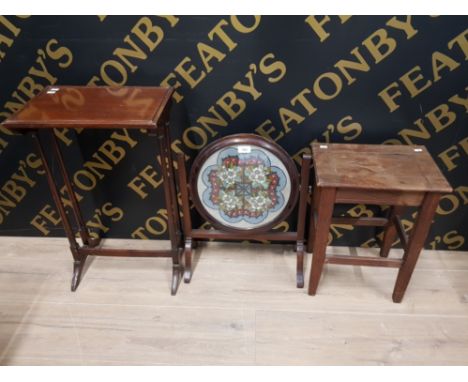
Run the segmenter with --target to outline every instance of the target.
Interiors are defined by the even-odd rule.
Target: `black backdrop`
[[[170,85],[176,88],[172,119],[173,150],[187,153],[188,163],[207,143],[226,135],[241,132],[254,132],[271,138],[283,147],[298,161],[301,154],[308,151],[312,141],[425,145],[456,191],[442,198],[426,247],[434,249],[466,249],[468,191],[467,177],[468,129],[468,17],[320,16],[50,16],[14,17],[0,17],[0,119],[4,119],[47,85]],[[126,140],[118,137],[112,131],[92,132],[59,131],[59,135],[90,229],[108,237],[166,239],[167,229],[155,140],[142,131],[130,132]],[[29,137],[15,136],[0,126],[0,235],[63,236],[41,166]],[[334,226],[329,235],[335,245],[375,245],[372,229]],[[364,206],[344,206],[341,212],[353,216],[379,212]],[[79,94],[62,100],[69,108],[80,104]],[[414,211],[409,211],[403,223],[408,230],[414,220]],[[89,164],[97,160],[106,168],[98,171]],[[286,229],[287,222],[276,229]]]

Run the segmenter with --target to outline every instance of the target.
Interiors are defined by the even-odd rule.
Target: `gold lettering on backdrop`
[[[0,63],[5,59],[6,55],[6,50],[12,47],[16,38],[18,37],[21,32],[21,28],[16,25],[16,20],[12,22],[11,17],[8,18],[4,16],[0,16]],[[31,16],[17,16],[17,18],[24,19]]]
[[[122,220],[124,216],[124,210],[111,204],[113,203],[108,202],[103,204],[100,208],[95,209],[92,218],[86,222],[86,226],[89,228],[90,236],[97,239],[99,235],[96,231],[104,233],[108,232],[110,228],[108,221],[117,222]],[[57,227],[61,221],[60,215],[58,213],[51,205],[47,204],[31,219],[30,224],[45,236],[49,235],[51,231],[51,226]]]
[[[468,30],[466,30],[447,43],[447,47],[451,54],[457,54],[455,47],[459,47],[464,55],[462,59],[455,57],[451,57],[448,53],[444,53],[439,51],[434,51],[431,57],[431,70],[429,75],[427,67],[425,70],[418,65],[412,68],[401,76],[398,81],[393,81],[378,93],[378,95],[388,108],[389,112],[393,112],[400,107],[398,100],[405,95],[409,95],[412,100],[451,72],[458,69],[464,61],[468,60]],[[426,78],[430,75],[431,78]]]
[[[289,100],[289,105],[278,108],[279,119],[282,124],[282,130],[278,131],[273,125],[271,117],[257,127],[257,132],[262,135],[278,141],[292,131],[294,127],[303,123],[310,116],[317,112],[319,108],[315,101],[326,102],[336,99],[342,93],[346,86],[350,86],[360,80],[356,73],[369,73],[372,69],[371,62],[378,64],[386,59],[397,50],[399,42],[402,38],[409,40],[417,34],[417,30],[413,25],[411,16],[400,16],[390,18],[383,27],[374,32],[362,41],[361,45],[354,47],[350,52],[351,58],[341,58],[333,66],[337,71],[328,71],[318,75],[313,81],[311,88],[303,88]],[[331,34],[325,30],[325,25],[333,20],[328,16],[310,16],[305,20],[323,43]],[[350,17],[340,17],[343,25]],[[366,58],[365,52],[372,57],[372,61]],[[334,132],[330,129],[327,136]],[[362,47],[367,48],[364,52]]]
[[[152,187],[154,189],[158,188],[162,184],[163,180],[162,177],[158,173],[152,165],[147,165],[139,172],[137,176],[132,179],[127,185],[130,189],[136,193],[141,199],[145,199],[148,195],[148,193],[146,190],[148,186]]]
[[[463,235],[459,234],[459,232],[455,230],[452,230],[440,235],[436,235],[433,240],[429,243],[429,247],[433,250],[440,248],[438,244],[445,244],[446,248],[450,250],[455,250],[463,246],[465,239]]]
[[[35,187],[37,183],[36,181],[37,175],[42,175],[45,173],[39,168],[42,164],[35,154],[32,153],[27,155],[24,159],[20,160],[16,170],[10,177],[0,188],[0,225],[4,223],[9,214],[20,204],[27,195],[29,191]]]
[[[197,69],[191,62],[190,57],[186,57],[175,67],[174,71],[181,76],[184,81],[189,85],[191,89],[195,88],[206,76],[206,72],[202,70],[197,73],[192,73],[197,71]]]
[[[166,77],[160,83],[161,86],[171,86],[176,89],[173,95],[174,100],[178,102],[182,101],[184,97],[177,89],[183,89],[188,87],[191,90],[197,87],[212,72],[216,65],[222,62],[227,56],[231,52],[239,45],[233,40],[236,32],[242,34],[248,34],[254,32],[260,24],[261,20],[261,16],[230,16],[229,22],[225,19],[220,20],[215,27],[208,32],[207,37],[210,42],[199,41],[196,45],[198,55],[184,57]]]
[[[104,179],[108,172],[112,171],[114,167],[124,159],[129,149],[133,149],[138,143],[138,141],[131,137],[128,129],[122,129],[111,134],[110,138],[103,142],[96,152],[92,156],[93,160],[89,160],[84,163],[83,168],[75,172],[72,178],[77,188],[83,191],[90,191],[94,189],[100,180]]]
[[[331,34],[324,29],[324,25],[332,21],[330,16],[319,16],[311,15],[306,18],[305,21],[315,33],[321,42],[324,42]],[[352,16],[338,16],[341,25],[347,22]]]
[[[122,47],[117,47],[113,52],[114,57],[103,62],[100,67],[99,76],[95,75],[89,80],[88,85],[98,85],[121,86],[127,84],[129,72],[132,73],[136,72],[138,68],[138,62],[148,59],[148,54],[153,52],[165,38],[166,28],[173,28],[179,23],[179,18],[172,16],[155,16],[155,19],[145,16],[140,18],[132,28],[130,33],[125,36],[123,41],[126,45]]]
[[[450,50],[452,50],[455,48],[462,52],[465,56],[465,60],[468,60],[468,29],[465,30],[465,31],[458,35],[453,39],[449,41],[447,45]]]
[[[320,139],[321,142],[331,142],[332,134],[336,132],[343,136],[340,138],[346,141],[351,141],[357,138],[361,134],[363,129],[361,123],[354,121],[352,116],[349,115],[344,117],[335,124],[330,122],[322,134],[322,139]],[[300,166],[302,162],[302,156],[305,154],[311,154],[312,150],[312,145],[314,142],[318,142],[320,138],[315,138],[305,147],[302,148],[295,153],[291,156]]]
[[[420,72],[422,67],[416,66],[408,72],[401,76],[400,80],[404,85],[410,94],[411,98],[414,98],[432,85],[432,81],[424,79]],[[415,76],[414,73],[418,73]]]
[[[357,79],[351,75],[349,71],[351,70],[363,72],[368,72],[370,69],[370,65],[366,61],[360,52],[358,47],[356,47],[349,52],[357,59],[355,60],[346,60],[344,59],[340,60],[334,65],[340,72],[347,81],[347,84],[350,85]]]
[[[301,91],[291,98],[290,102],[291,106],[296,106],[296,104],[300,104],[305,111],[306,111],[308,116],[309,116],[316,112],[317,108],[311,104],[307,97],[305,96],[311,94],[311,91],[306,88]]]
[[[451,171],[457,168],[460,163],[463,162],[462,156],[468,156],[468,136],[459,141],[459,142],[451,146],[443,151],[436,156],[441,160],[447,171]],[[466,158],[463,160],[466,161]]]
[[[61,221],[59,214],[53,209],[51,205],[47,204],[40,210],[38,214],[34,216],[30,223],[33,227],[40,231],[44,236],[50,235],[50,230],[46,225],[51,224],[56,227]]]
[[[442,78],[440,72],[442,69],[447,68],[451,71],[455,70],[460,64],[448,56],[440,52],[437,51],[432,54],[432,62],[433,74],[434,82],[438,81]]]
[[[44,49],[38,49],[35,63],[30,67],[26,76],[22,78],[17,86],[16,90],[12,92],[10,99],[3,105],[3,109],[0,113],[0,120],[7,118],[13,113],[21,110],[26,102],[38,93],[43,90],[45,86],[52,85],[57,82],[57,77],[51,72],[53,62],[59,69],[66,69],[73,63],[73,55],[70,49],[60,45],[57,39],[50,39],[47,43]],[[0,125],[0,154],[8,145],[8,136],[12,135],[12,132]],[[3,133],[4,137],[1,136]]]
[[[283,137],[285,133],[281,132],[277,133],[277,129],[273,124],[273,123],[269,118],[262,123],[255,129],[256,133],[266,138],[268,138],[274,141],[277,141]]]
[[[219,127],[227,127],[229,123],[239,117],[247,108],[249,101],[256,101],[264,95],[259,86],[260,81],[274,84],[282,80],[286,74],[287,68],[285,63],[277,58],[273,53],[266,53],[260,60],[258,64],[254,63],[249,64],[247,72],[242,79],[236,82],[231,89],[227,91],[216,100],[214,105],[208,108],[208,115],[203,115],[196,119],[198,125],[191,126],[185,129],[182,135],[182,140],[175,139],[172,144],[172,150],[182,152],[182,143],[186,148],[194,150],[199,150],[207,144],[209,140],[217,135]]]
[[[381,61],[390,50],[391,52],[396,44],[395,39],[388,37],[387,29],[381,28],[370,35],[362,44],[366,45],[376,61]],[[388,20],[386,24],[389,28],[403,32],[406,36],[407,40],[411,38],[418,32],[412,24],[412,16],[395,16]],[[323,42],[330,36],[330,32],[326,31],[324,26],[333,20],[328,16],[309,16],[304,20],[311,28],[320,41]],[[352,16],[338,16],[341,25],[347,22]],[[385,46],[385,55],[379,48],[383,46]]]
[[[167,231],[168,225],[168,217],[166,209],[159,209],[156,215],[148,218],[145,222],[143,226],[140,226],[133,230],[130,236],[135,239],[150,239],[150,237],[157,237],[163,235]]]
[[[436,212],[439,215],[447,215],[451,214],[457,210],[462,206],[466,206],[468,203],[468,186],[461,185],[455,188],[453,193],[443,195],[441,198],[438,206]]]
[[[340,77],[336,74],[332,72],[328,72],[322,74],[315,80],[312,88],[316,97],[322,100],[330,100],[335,98],[341,91],[343,87],[342,81]],[[323,82],[325,82],[329,90],[323,90]],[[328,81],[323,81],[325,79]]]
[[[199,42],[197,46],[198,53],[205,69],[206,73],[210,73],[213,69],[210,63],[215,58],[218,63],[222,61],[227,56],[224,53],[204,43]]]
[[[190,126],[184,130],[182,137],[182,142],[190,149],[194,150],[198,150],[202,148],[207,144],[209,139],[207,133],[201,128],[197,126]],[[245,109],[245,101],[237,99],[235,93],[229,92],[228,96],[231,97],[230,100],[236,99],[236,105],[239,105],[242,101],[241,107],[244,109],[239,109],[239,113]],[[222,107],[223,105],[227,107],[231,105],[226,105],[223,100],[220,106]],[[235,119],[235,115],[234,115],[232,119]],[[218,101],[219,104],[222,101]]]
[[[99,232],[103,233],[107,233],[110,229],[109,219],[112,222],[117,222],[122,220],[124,216],[124,212],[122,208],[114,206],[112,203],[108,202],[104,203],[100,209],[95,209],[94,214],[92,218],[86,222],[86,226],[88,227],[90,232],[90,236],[94,238],[99,238]]]
[[[308,144],[311,146],[313,142],[321,141],[328,142],[332,141],[332,136],[336,134],[346,141],[351,141],[357,138],[361,134],[363,129],[362,126],[359,122],[354,121],[352,115],[347,115],[335,123],[329,123],[321,134],[321,138],[316,138]],[[272,120],[266,120],[255,129],[258,134],[267,138],[277,141],[291,130],[287,126],[283,125],[281,130],[274,126]],[[302,155],[306,153],[311,153],[311,147],[307,147],[300,150],[292,156],[300,165]]]
[[[377,30],[364,40],[363,39],[362,45],[364,45],[373,58],[375,63],[378,64],[394,52],[397,46],[396,40],[388,35],[388,31],[384,28],[382,28]]]
[[[61,195],[61,200],[64,206],[67,207],[73,208],[72,202],[71,201],[70,196],[65,185],[59,190],[59,191]],[[74,191],[75,196],[78,202],[80,202],[84,197],[80,194],[78,192]]]
[[[425,114],[425,119],[419,118],[413,122],[414,127],[410,128],[405,128],[399,131],[398,134],[401,138],[392,138],[382,142],[385,144],[398,144],[402,143],[407,144],[418,144],[422,140],[429,140],[433,135],[427,126],[431,126],[434,133],[438,133],[453,125],[460,117],[457,113],[463,111],[468,114],[468,94],[464,96],[460,94],[455,94],[447,100],[447,103],[440,104]],[[468,92],[468,87],[464,89]]]

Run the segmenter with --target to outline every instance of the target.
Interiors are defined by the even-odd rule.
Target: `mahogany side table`
[[[197,244],[196,240],[210,239],[217,240],[261,240],[291,242],[295,244],[296,254],[296,286],[301,289],[304,285],[303,267],[305,246],[304,241],[311,159],[310,155],[303,155],[300,175],[294,162],[285,150],[275,143],[255,134],[235,134],[218,139],[205,147],[196,158],[187,177],[184,154],[179,153],[177,157],[178,165],[178,179],[181,192],[183,219],[182,219],[185,242],[184,254],[185,264],[184,282],[190,283],[192,275],[192,250]],[[273,230],[274,226],[289,216],[297,208],[297,226],[295,231],[278,232]],[[207,229],[194,228],[191,216],[190,205],[191,199],[199,214],[215,228]]]
[[[313,252],[313,257],[308,289],[309,295],[315,295],[323,268],[324,263],[369,266],[394,267],[399,269],[392,297],[394,302],[401,302],[422,249],[441,195],[452,191],[451,187],[424,146],[365,145],[355,144],[328,144],[314,143],[312,150],[315,173],[315,184],[311,210],[309,238],[307,245],[308,252]],[[331,223],[349,224],[359,226],[384,226],[384,237],[381,244],[380,257],[346,256],[325,256],[329,229]],[[391,206],[387,218],[371,217],[352,218],[332,216],[335,203],[358,203]],[[401,223],[400,216],[404,207],[420,207],[416,220],[408,238]],[[398,235],[404,247],[404,254],[402,259],[387,258],[390,248]]]
[[[46,173],[49,187],[69,242],[73,260],[73,273],[71,290],[75,291],[80,281],[81,275],[87,256],[171,257],[173,266],[171,293],[176,294],[183,267],[180,262],[181,244],[180,222],[174,178],[173,164],[170,153],[169,114],[173,89],[156,87],[122,87],[118,88],[106,87],[55,86],[45,88],[42,92],[28,102],[23,109],[3,122],[3,126],[20,133],[32,133]],[[56,137],[54,132],[54,128],[85,129],[147,129],[149,135],[156,136],[159,143],[165,200],[168,213],[168,229],[172,248],[165,250],[134,250],[101,248],[99,239],[92,239],[87,229]],[[52,172],[52,165],[44,154],[50,150],[56,162],[72,206],[72,211],[83,245],[79,244],[59,192],[60,187]],[[81,102],[70,109],[63,101],[64,97],[78,94]],[[41,135],[42,130],[44,135],[49,136],[52,148],[47,147]]]

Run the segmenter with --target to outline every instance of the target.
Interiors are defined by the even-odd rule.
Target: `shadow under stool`
[[[392,296],[393,302],[401,302],[424,244],[441,196],[453,190],[433,160],[426,148],[422,146],[344,144],[329,144],[313,143],[312,154],[315,171],[314,191],[311,203],[310,226],[307,250],[313,254],[308,293],[315,296],[324,264],[337,264],[399,268]],[[385,228],[379,257],[363,256],[326,256],[329,229],[331,224],[349,224],[355,226],[379,226]],[[386,205],[390,206],[387,217],[333,217],[334,205],[339,203],[354,204]],[[418,216],[408,237],[399,218],[406,207],[419,207]],[[388,258],[388,253],[398,234],[404,248],[404,256],[400,259]]]

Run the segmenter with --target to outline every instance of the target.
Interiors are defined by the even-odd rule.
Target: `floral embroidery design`
[[[228,223],[237,223],[243,220],[252,224],[257,224],[263,222],[271,212],[277,212],[286,205],[282,191],[286,184],[286,177],[282,169],[272,165],[267,155],[258,149],[252,149],[250,153],[239,153],[237,149],[232,146],[219,152],[216,159],[216,164],[207,167],[202,173],[202,181],[206,187],[202,194],[202,199],[206,206],[218,210],[221,217]]]

